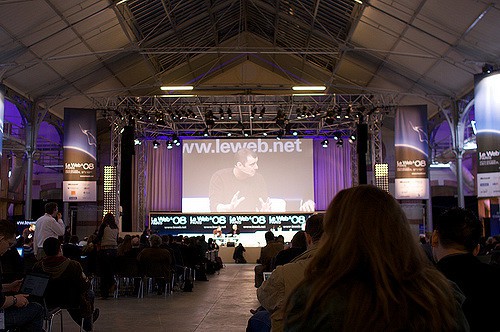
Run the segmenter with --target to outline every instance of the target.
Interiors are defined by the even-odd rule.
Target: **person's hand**
[[[1,285],[3,286],[3,291],[6,292],[18,292],[22,284],[22,279],[18,280],[16,280],[10,283],[5,284]]]
[[[244,199],[245,201],[245,197],[239,197],[240,191],[237,191],[233,197],[232,197],[230,205],[231,205],[231,210],[235,209]]]
[[[218,213],[219,212],[230,212],[234,210],[245,198],[246,197],[239,197],[240,191],[237,191],[233,196],[230,203],[226,204],[218,204],[216,209]]]
[[[58,221],[62,219],[62,213],[61,212],[57,212],[56,218],[58,218],[56,220]]]
[[[29,304],[29,300],[28,299],[29,295],[27,294],[15,294],[17,301],[15,305],[14,306],[18,308],[22,308],[27,306]]]
[[[267,212],[271,211],[271,203],[269,197],[268,197],[266,201],[259,197],[259,200],[261,204],[261,208],[259,210],[257,207],[257,212]]]
[[[307,212],[314,212],[315,210],[315,202],[312,200],[308,200],[304,202],[301,201],[300,207],[300,211]]]

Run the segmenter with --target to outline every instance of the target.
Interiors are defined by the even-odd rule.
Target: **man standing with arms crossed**
[[[46,239],[51,237],[56,238],[64,235],[65,230],[65,226],[62,220],[57,217],[58,211],[57,203],[53,202],[45,203],[45,214],[37,219],[34,236],[34,251],[37,259],[39,260],[45,257],[45,253],[43,249],[43,244]]]

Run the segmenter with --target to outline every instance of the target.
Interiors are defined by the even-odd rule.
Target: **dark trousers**
[[[116,249],[103,249],[98,252],[98,270],[100,278],[100,293],[101,297],[105,298],[109,297],[110,288],[114,285],[114,268],[116,256]]]
[[[5,327],[8,331],[14,328],[18,329],[15,331],[38,332],[42,331],[44,313],[44,308],[39,304],[34,302],[30,302],[26,307],[21,308],[11,307],[4,309]]]

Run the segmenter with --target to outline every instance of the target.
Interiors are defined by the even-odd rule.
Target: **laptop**
[[[19,293],[22,294],[28,294],[31,296],[38,297],[42,298],[45,294],[50,277],[45,274],[31,273],[26,275],[21,286]]]

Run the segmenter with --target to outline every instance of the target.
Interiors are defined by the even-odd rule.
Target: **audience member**
[[[72,235],[68,243],[64,243],[62,247],[62,252],[63,256],[72,260],[80,262],[81,261],[81,257],[82,249],[78,246],[79,240],[78,236],[74,235]]]
[[[498,285],[500,278],[500,269],[496,267],[481,262],[476,256],[480,249],[479,244],[482,232],[482,224],[472,212],[461,208],[452,208],[443,213],[434,224],[435,228],[432,238],[433,253],[437,262],[438,269],[447,277],[458,285],[465,295],[466,299],[462,307],[470,325],[471,331],[500,331],[500,320],[496,316],[498,312],[498,300],[500,296],[500,289]]]
[[[138,254],[137,259],[139,263],[139,269],[144,275],[154,277],[157,285],[157,294],[160,295],[163,293],[165,284],[165,278],[168,278],[172,274],[171,265],[172,257],[167,249],[160,248],[162,241],[161,237],[155,234],[154,234],[149,237],[150,247],[144,249]]]
[[[233,254],[233,260],[238,264],[244,264],[247,262],[244,256],[244,252],[246,252],[246,250],[243,246],[242,243],[239,243],[238,246],[235,247]]]
[[[213,238],[209,238],[208,241],[208,250],[219,250],[219,246]]]
[[[24,238],[24,242],[25,242],[29,239],[33,240],[33,238],[35,230],[35,223],[31,224],[30,223],[29,227],[25,228],[22,233],[22,237]]]
[[[34,237],[34,251],[37,259],[41,259],[46,256],[43,251],[43,243],[47,238],[51,237],[58,238],[63,236],[65,232],[65,227],[62,219],[57,220],[56,217],[58,212],[58,208],[57,203],[53,202],[45,203],[45,214],[39,218],[36,222]]]
[[[314,214],[306,220],[305,232],[305,238],[307,249],[305,252],[293,259],[290,263],[279,266],[278,265],[266,282],[265,280],[257,290],[257,296],[262,306],[268,313],[259,313],[261,320],[268,319],[270,313],[272,331],[283,331],[283,308],[288,297],[296,286],[303,280],[305,271],[309,263],[317,249],[317,245],[323,233],[323,214]],[[252,316],[249,326],[254,324]]]
[[[283,243],[276,241],[272,230],[265,233],[266,246],[262,247],[259,259],[257,261],[258,264],[255,268],[255,288],[259,288],[263,281],[263,272],[271,272],[271,262],[274,257],[284,248]]]
[[[0,307],[3,311],[4,330],[14,330],[24,332],[38,332],[43,331],[42,329],[44,314],[44,310],[42,306],[37,303],[30,302],[27,294],[16,294],[20,289],[22,281],[18,280],[10,283],[2,283],[2,273],[0,273]],[[11,247],[15,242],[16,226],[6,220],[0,220],[0,256],[4,255]],[[6,295],[3,293],[10,293],[16,295]]]
[[[87,238],[86,245],[82,247],[82,256],[86,257],[84,261],[83,267],[86,274],[90,276],[96,274],[97,270],[97,245],[93,243],[98,235],[92,234]]]
[[[123,241],[119,246],[118,244],[117,252],[117,256],[125,256],[132,248],[132,236],[127,234],[127,235],[124,236]]]
[[[273,269],[277,266],[287,264],[293,259],[301,254],[307,249],[307,245],[306,236],[304,231],[298,231],[293,237],[290,244],[290,247],[279,252],[276,256],[274,260],[274,266],[271,268]]]
[[[114,291],[115,284],[114,277],[114,267],[117,249],[118,227],[115,221],[115,216],[111,213],[107,213],[104,217],[102,222],[99,228],[97,236],[94,242],[100,245],[97,255],[98,261],[98,266],[100,278],[100,293],[102,298],[106,300],[109,296],[109,293]]]
[[[74,321],[79,325],[83,322],[82,328],[86,331],[93,331],[93,325],[99,314],[99,310],[94,308],[94,294],[91,288],[89,280],[85,275],[79,262],[67,258],[62,255],[60,241],[55,238],[47,238],[44,242],[43,246],[46,257],[42,260],[36,263],[33,269],[34,272],[42,272],[50,275],[51,281],[56,286],[49,290],[57,292],[45,295],[53,304],[58,306],[64,303],[79,304],[79,307],[67,308],[67,310]],[[68,292],[70,289],[75,291]]]
[[[140,246],[143,248],[145,248],[149,246],[150,245],[149,238],[151,234],[151,231],[149,227],[147,226],[146,225],[140,237]]]
[[[362,185],[340,191],[329,205],[324,220],[324,233],[317,250],[306,269],[304,278],[289,298],[285,307],[284,326],[287,331],[468,331],[469,327],[459,303],[464,297],[428,260],[414,239],[404,212],[396,200],[386,191],[370,185]]]

